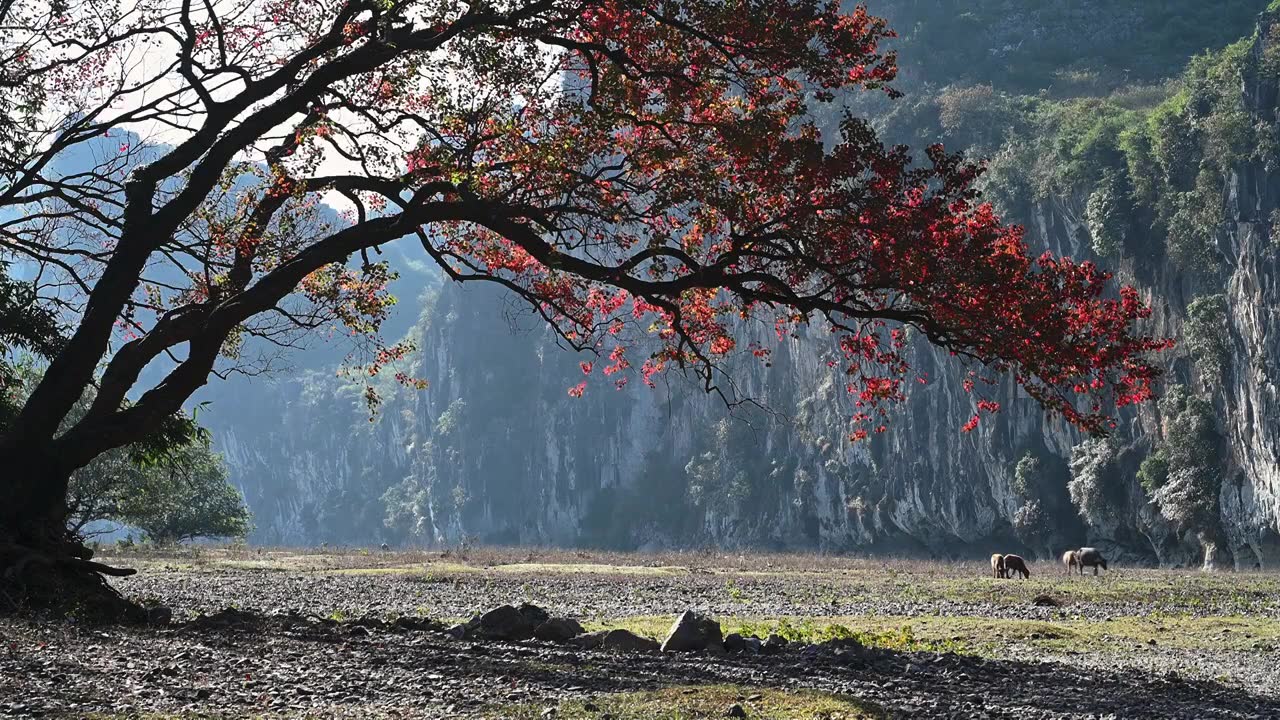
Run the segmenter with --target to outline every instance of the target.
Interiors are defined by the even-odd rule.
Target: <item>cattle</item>
[[[1072,550],[1067,550],[1062,556],[1062,561],[1065,568],[1065,572],[1069,575],[1078,566],[1078,551]]]
[[[1004,560],[1004,556],[1000,554],[993,554],[990,559],[990,563],[994,578],[1006,578],[1006,573]]]
[[[1105,571],[1108,567],[1107,562],[1104,556],[1096,548],[1086,547],[1079,550],[1076,557],[1079,573],[1083,575],[1083,571],[1086,566],[1091,566],[1096,577],[1099,565]]]
[[[1024,580],[1029,578],[1031,574],[1023,558],[1017,555],[1004,555],[1003,560],[1006,577],[1013,578],[1015,574],[1021,574]]]

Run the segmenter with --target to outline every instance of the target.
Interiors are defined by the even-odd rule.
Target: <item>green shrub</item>
[[[1181,529],[1213,534],[1219,527],[1218,508],[1223,474],[1224,440],[1217,427],[1216,412],[1209,401],[1190,392],[1185,386],[1175,385],[1170,387],[1159,405],[1164,421],[1164,439],[1142,465],[1139,477],[1164,516]]]
[[[1033,498],[1037,496],[1036,488],[1040,477],[1043,473],[1042,463],[1032,452],[1028,451],[1020,459],[1015,468],[1014,474],[1013,489],[1018,496],[1024,500]]]
[[[1168,478],[1169,462],[1167,450],[1162,445],[1155,448],[1149,456],[1143,460],[1138,472],[1139,482],[1148,493],[1152,494],[1165,484]]]
[[[1187,312],[1188,316],[1183,328],[1183,339],[1194,358],[1196,365],[1206,382],[1213,384],[1220,382],[1223,372],[1229,365],[1231,357],[1228,346],[1229,336],[1226,295],[1221,294],[1197,297],[1188,305]]]
[[[1130,223],[1131,211],[1131,196],[1126,169],[1105,171],[1098,187],[1089,197],[1086,208],[1086,225],[1089,231],[1094,251],[1102,257],[1114,257],[1120,255],[1123,250]]]

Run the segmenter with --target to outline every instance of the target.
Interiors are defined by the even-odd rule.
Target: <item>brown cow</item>
[[[1073,550],[1067,550],[1062,556],[1062,561],[1066,570],[1066,574],[1070,574],[1078,565],[1078,552]]]
[[[998,554],[992,554],[990,561],[993,573],[993,577],[998,578],[1006,578],[1006,569],[1004,560],[1005,556]]]
[[[1006,575],[1009,578],[1013,578],[1015,574],[1020,573],[1024,579],[1029,578],[1031,574],[1025,563],[1024,559],[1017,555],[1005,555],[1003,559]]]

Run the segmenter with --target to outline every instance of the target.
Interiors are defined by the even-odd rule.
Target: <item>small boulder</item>
[[[160,605],[157,605],[146,608],[146,613],[145,620],[147,624],[165,626],[171,623],[173,615],[172,610],[166,606]]]
[[[607,629],[593,632],[580,634],[568,640],[568,644],[578,648],[587,650],[599,648],[608,632]]]
[[[537,626],[533,635],[540,640],[561,643],[567,642],[584,633],[584,629],[576,620],[567,618],[551,618]]]
[[[532,627],[536,628],[549,620],[551,616],[547,611],[533,604],[525,602],[518,606],[516,609]]]
[[[388,543],[383,543],[380,545],[380,549],[385,552],[389,551],[390,547]]]
[[[661,646],[662,652],[681,652],[705,650],[712,647],[723,649],[722,631],[719,622],[688,609],[673,624],[666,639]]]
[[[480,616],[479,634],[488,639],[501,640],[521,640],[528,639],[533,636],[534,627],[520,611],[510,605],[502,605],[488,611]]]
[[[445,630],[445,634],[458,640],[464,639],[468,633],[467,625],[463,624],[457,624]]]
[[[723,644],[726,651],[730,653],[740,653],[746,651],[746,639],[740,633],[731,633],[723,637]]]
[[[641,651],[651,652],[660,650],[661,646],[657,641],[637,635],[627,630],[621,629],[614,629],[608,631],[604,636],[601,643],[601,649],[630,652]]]
[[[764,642],[761,647],[761,651],[765,654],[775,654],[782,651],[789,644],[787,640],[779,635],[771,633]]]

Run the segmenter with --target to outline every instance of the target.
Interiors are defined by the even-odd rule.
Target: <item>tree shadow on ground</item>
[[[1138,670],[1097,670],[1063,663],[992,660],[956,654],[906,653],[867,648],[842,640],[766,656],[587,652],[550,643],[461,642],[439,632],[438,623],[410,618],[397,624],[365,620],[345,622],[296,615],[267,617],[227,612],[220,618],[164,628],[134,627],[86,628],[32,624],[0,626],[0,635],[13,644],[8,654],[0,653],[0,714],[104,713],[109,718],[139,712],[209,713],[234,716],[267,712],[346,716],[395,714],[401,717],[502,716],[502,708],[682,685],[723,685],[836,692],[884,707],[890,714],[940,718],[1178,717],[1199,718],[1280,717],[1280,700],[1216,682],[1161,676]]]
[[[479,678],[501,677],[520,685],[541,689],[550,698],[567,691],[609,693],[649,690],[672,684],[725,684],[806,688],[849,693],[899,712],[956,713],[961,716],[1024,717],[1042,715],[1227,718],[1280,716],[1280,700],[1214,681],[1187,679],[1172,673],[1159,675],[1139,670],[1100,670],[1058,662],[999,660],[950,653],[902,652],[863,647],[852,641],[840,641],[768,655],[659,654],[577,650],[544,643],[466,642],[444,638],[434,632],[407,632],[420,637],[413,653],[388,652],[373,662],[405,669]],[[352,631],[329,622],[294,624],[294,635],[301,629],[315,640],[332,641],[334,635]],[[384,632],[376,627],[360,640],[370,640]],[[429,621],[419,621],[418,629],[429,629]]]

